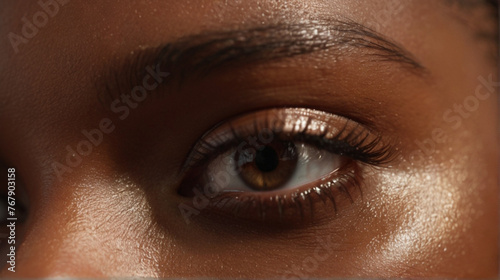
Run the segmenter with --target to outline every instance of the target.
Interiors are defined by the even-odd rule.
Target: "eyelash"
[[[229,124],[229,132],[224,135],[217,135],[205,141],[205,136],[210,135],[215,129],[205,134],[194,148],[184,166],[185,179],[178,190],[179,195],[190,197],[192,193],[208,163],[228,150],[233,149],[251,137],[256,137],[264,129],[269,131],[281,141],[292,141],[312,145],[316,148],[330,152],[346,158],[348,162],[335,172],[336,176],[327,182],[304,189],[300,187],[286,194],[254,193],[222,193],[210,199],[210,212],[216,212],[220,215],[272,223],[287,224],[300,224],[307,220],[314,220],[314,204],[321,201],[325,206],[329,200],[336,214],[338,212],[336,198],[343,194],[352,204],[354,200],[349,190],[356,188],[362,196],[363,177],[359,163],[374,166],[380,166],[391,161],[393,155],[391,146],[383,143],[382,138],[354,121],[341,117],[336,117],[344,122],[343,128],[328,138],[331,129],[325,129],[321,134],[313,135],[308,133],[313,117],[309,116],[301,129],[294,129],[285,133],[284,125],[278,125],[270,120],[267,113],[262,119],[254,118],[251,125],[240,127]],[[288,108],[282,110],[310,110],[307,112],[320,112],[314,110],[298,108]],[[283,213],[292,211],[287,220]],[[270,215],[268,209],[275,209],[274,214]],[[296,218],[298,213],[300,213],[300,221]]]

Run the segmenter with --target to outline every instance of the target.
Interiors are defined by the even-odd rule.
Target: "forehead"
[[[434,11],[441,6],[430,0],[423,6],[420,1],[344,1],[340,0],[282,1],[199,0],[195,1],[127,1],[118,3],[114,1],[101,1],[90,4],[86,1],[64,1],[60,0],[56,6],[45,6],[29,1],[5,2],[1,4],[0,15],[3,20],[0,29],[0,34],[5,40],[0,40],[0,48],[5,51],[0,52],[0,69],[3,77],[16,76],[15,81],[34,81],[39,88],[50,81],[60,79],[70,71],[79,80],[64,79],[64,84],[87,86],[82,78],[114,59],[125,58],[134,52],[153,47],[186,36],[207,32],[246,29],[275,24],[297,24],[304,20],[339,19],[348,19],[356,21],[385,35],[394,38],[411,51],[415,51],[418,56],[422,41],[428,41],[423,36],[427,30],[421,24],[420,16],[425,15],[427,21],[439,19],[439,13]],[[43,89],[36,95],[56,94],[51,84],[51,90]],[[6,77],[2,82],[6,87],[14,81]],[[44,81],[32,77],[48,76]],[[40,73],[41,67],[52,71]],[[23,89],[21,84],[13,88]]]
[[[282,23],[297,23],[302,20],[331,19],[351,19],[366,25],[371,28],[382,31],[389,36],[396,36],[399,30],[404,30],[414,23],[412,19],[426,13],[429,18],[429,12],[439,6],[432,1],[424,5],[415,1],[344,1],[340,0],[330,1],[321,0],[303,1],[261,1],[257,2],[233,0],[200,0],[196,1],[129,1],[118,4],[113,1],[100,1],[90,5],[83,1],[71,1],[64,5],[52,6],[42,6],[28,1],[6,2],[2,3],[3,33],[22,33],[23,15],[28,22],[36,18],[41,22],[43,17],[35,17],[44,13],[49,15],[47,23],[43,25],[31,41],[45,42],[56,37],[60,43],[76,39],[87,40],[88,46],[79,46],[82,50],[94,47],[94,51],[102,50],[106,52],[144,48],[187,35],[216,30],[233,30]],[[5,47],[10,47],[8,42],[3,41]],[[71,45],[73,49],[79,45]]]

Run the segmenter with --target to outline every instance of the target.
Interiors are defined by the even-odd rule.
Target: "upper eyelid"
[[[341,129],[332,125],[330,129],[334,128],[339,130],[333,133],[325,127],[325,134],[310,135],[306,131],[314,118],[309,116],[302,129],[295,130],[295,128],[286,132],[292,133],[296,141],[304,140],[309,136],[309,140],[314,139],[316,143],[321,139],[328,136],[333,141],[347,141],[345,144],[349,145],[348,141],[357,143],[360,149],[358,158],[357,159],[369,164],[381,164],[389,162],[394,158],[394,153],[390,144],[384,143],[379,135],[368,128],[352,120],[339,116],[315,110],[303,108],[286,108],[282,109],[273,109],[279,112],[284,112],[288,109],[291,113],[295,110],[303,115],[307,115],[308,112],[329,114],[331,119],[335,119],[338,125],[342,125]],[[231,119],[230,121],[220,124],[203,135],[197,142],[192,149],[180,173],[196,165],[202,164],[211,158],[218,155],[212,154],[217,148],[221,150],[233,147],[237,144],[246,143],[249,137],[255,137],[258,129],[257,126],[263,125],[255,120],[250,122],[251,126],[246,126],[242,125],[243,129],[239,130],[234,128],[231,122],[235,119]],[[218,130],[226,132],[230,137],[225,137],[217,134]],[[269,110],[264,110],[266,114],[265,122],[269,122]],[[242,117],[250,118],[254,115],[260,112],[255,112]],[[262,126],[269,129],[269,123]],[[275,129],[272,133],[281,134]],[[358,139],[358,137],[365,137],[365,139]],[[244,128],[249,131],[244,132]],[[288,115],[291,119],[293,116]],[[244,133],[244,136],[240,135]]]

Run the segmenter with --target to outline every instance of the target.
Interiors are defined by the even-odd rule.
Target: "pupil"
[[[275,150],[269,146],[265,146],[262,150],[257,152],[256,154],[255,163],[256,167],[262,172],[269,172],[273,171],[278,167],[279,163],[279,157]]]

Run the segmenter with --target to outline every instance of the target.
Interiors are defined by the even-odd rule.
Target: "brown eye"
[[[235,161],[237,165],[238,174],[243,181],[251,188],[255,190],[264,191],[274,190],[283,186],[293,175],[296,167],[298,158],[295,144],[288,141],[276,140],[266,146],[261,146],[257,149],[248,149],[244,151],[239,151],[235,153]]]
[[[323,213],[325,218],[329,218],[333,207],[336,212],[337,196],[352,199],[349,191],[360,189],[363,182],[362,169],[366,164],[378,166],[390,158],[389,148],[376,133],[358,123],[343,117],[320,111],[302,108],[279,108],[259,111],[236,117],[220,124],[203,135],[193,148],[186,162],[178,192],[182,196],[191,198],[185,201],[191,205],[180,204],[179,209],[188,224],[190,215],[187,207],[207,210],[208,216],[229,216],[251,221],[291,224],[317,213]],[[314,207],[318,204],[326,207]]]

